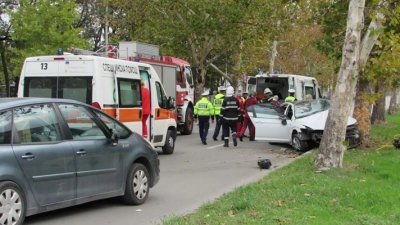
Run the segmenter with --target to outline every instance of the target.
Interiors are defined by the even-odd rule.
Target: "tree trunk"
[[[4,40],[5,41],[0,41],[0,53],[1,61],[3,66],[4,80],[5,78],[6,91],[7,97],[10,97],[10,86],[8,70],[6,59],[5,51],[6,47],[6,41]]]
[[[358,124],[358,128],[360,133],[360,136],[361,146],[366,147],[370,147],[370,142],[371,120],[371,105],[369,100],[368,97],[371,93],[370,89],[370,85],[368,81],[361,79],[360,80],[357,86],[357,91],[355,103],[355,107],[353,116],[357,120]],[[361,72],[359,76],[362,76]]]
[[[351,0],[349,4],[349,11],[347,19],[347,25],[345,41],[343,47],[342,62],[338,76],[338,80],[326,123],[324,134],[321,141],[319,151],[314,163],[316,167],[322,169],[322,168],[341,167],[345,148],[342,143],[344,142],[345,138],[347,123],[347,119],[350,115],[354,100],[355,88],[358,78],[358,71],[360,51],[361,33],[363,26],[365,0]]]
[[[372,124],[384,124],[386,123],[385,108],[386,92],[384,89],[386,88],[381,85],[382,84],[377,84],[376,87],[376,92],[379,96],[374,106],[371,119]]]
[[[397,94],[398,90],[397,88],[393,88],[391,92],[391,97],[388,113],[390,115],[395,115],[397,112],[397,106],[398,108],[397,103],[398,105],[397,100]]]

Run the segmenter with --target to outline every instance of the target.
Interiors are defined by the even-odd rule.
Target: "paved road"
[[[178,136],[175,152],[171,155],[160,155],[161,165],[161,178],[158,184],[150,191],[150,195],[145,204],[140,206],[125,206],[115,199],[103,200],[78,206],[37,215],[26,218],[25,225],[101,225],[105,224],[116,225],[125,224],[123,225],[133,224],[148,225],[161,224],[163,219],[172,215],[178,215],[192,212],[204,203],[210,201],[239,186],[256,181],[268,174],[272,170],[260,170],[257,166],[257,160],[261,158],[270,158],[274,169],[290,163],[294,158],[291,150],[285,150],[285,146],[277,145],[270,145],[264,142],[255,141],[251,142],[246,139],[239,143],[238,147],[234,147],[226,148],[222,147],[222,142],[209,140],[207,146],[202,145],[198,136],[198,127],[195,127],[192,135],[186,136]]]

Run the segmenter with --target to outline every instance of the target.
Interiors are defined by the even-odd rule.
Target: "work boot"
[[[219,140],[215,137],[213,137],[214,142],[215,141],[217,141]]]
[[[237,139],[236,134],[232,134],[233,142],[234,146],[237,146]]]
[[[224,140],[225,142],[223,147],[229,147],[229,140]]]
[[[239,139],[242,143],[243,141],[243,136],[240,136]]]
[[[204,140],[201,142],[205,145],[207,145],[207,142]]]

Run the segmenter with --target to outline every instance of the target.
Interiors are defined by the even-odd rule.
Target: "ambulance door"
[[[117,115],[118,113],[118,120],[123,123],[129,128],[136,133],[141,134],[142,132],[142,115],[141,96],[140,81],[139,79],[117,78],[118,98],[118,106],[119,104]]]
[[[168,109],[167,104],[167,97],[164,91],[160,82],[156,81],[155,84],[155,92],[157,96],[157,101],[154,105],[159,105],[153,110],[155,110],[154,121],[154,138],[153,142],[155,146],[163,146],[164,141],[166,137],[169,125],[170,120],[175,118],[174,117],[174,116],[170,109]]]
[[[141,67],[140,70],[140,76],[145,88],[146,88],[149,90],[150,96],[150,101],[151,111],[150,115],[146,121],[147,128],[148,132],[148,136],[147,139],[152,142],[152,141],[154,137],[154,126],[153,128],[154,121],[154,117],[152,97],[152,92],[153,94],[152,87],[150,81],[151,76],[150,75],[147,70],[148,68]],[[141,106],[143,109],[143,103],[141,100]]]

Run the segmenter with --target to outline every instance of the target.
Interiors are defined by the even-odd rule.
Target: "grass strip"
[[[395,135],[400,133],[400,115],[389,116],[387,125],[374,126],[372,130],[372,138],[377,147],[371,149],[359,149],[347,151],[344,158],[343,168],[330,170],[325,172],[318,172],[312,164],[316,154],[315,150],[306,156],[300,158],[288,166],[274,171],[259,182],[243,186],[230,193],[224,195],[213,202],[204,205],[194,213],[188,215],[172,217],[165,221],[164,225],[212,225],[217,224],[221,225],[250,224],[296,224],[319,225],[323,224],[360,225],[394,225],[400,224],[400,150],[390,146],[376,152],[378,146],[385,144],[391,144]]]

